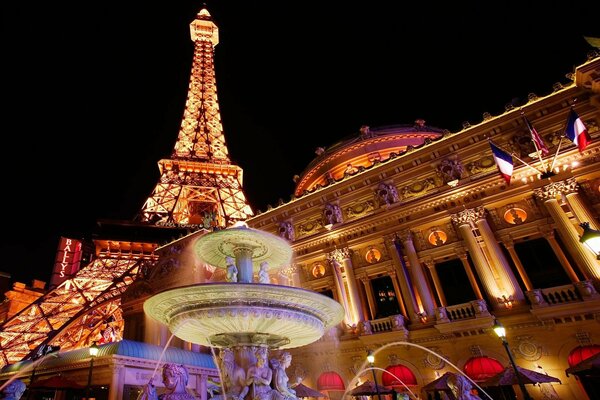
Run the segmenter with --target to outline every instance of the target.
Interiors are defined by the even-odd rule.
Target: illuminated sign
[[[50,288],[56,287],[63,283],[65,280],[69,279],[79,270],[82,257],[82,242],[78,240],[61,237],[60,239],[50,283]]]

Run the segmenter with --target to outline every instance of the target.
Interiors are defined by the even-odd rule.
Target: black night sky
[[[564,76],[584,61],[592,48],[583,36],[600,36],[600,5],[597,1],[419,2],[368,1],[354,7],[347,2],[249,1],[241,2],[207,1],[207,7],[220,31],[220,43],[215,49],[216,78],[224,132],[232,161],[244,169],[244,188],[254,210],[263,210],[281,198],[288,202],[293,189],[292,176],[300,174],[315,156],[315,148],[329,146],[346,136],[357,134],[360,125],[379,126],[412,123],[421,117],[429,125],[457,132],[465,121],[480,123],[483,112],[500,115],[508,102],[518,104],[532,92],[541,96],[551,93],[554,82],[569,82]],[[176,140],[186,97],[193,49],[188,26],[204,3],[186,0],[167,2],[114,1],[102,2],[5,2],[2,7],[2,111],[3,229],[1,270],[10,273],[14,279],[29,284],[33,278],[48,281],[60,235],[88,239],[98,219],[132,220],[159,179],[157,160],[169,157]]]

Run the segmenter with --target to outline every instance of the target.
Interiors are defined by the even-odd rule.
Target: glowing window
[[[434,229],[430,234],[428,238],[428,240],[432,245],[436,246],[440,246],[446,243],[447,239],[447,234],[443,231],[438,229]]]
[[[313,267],[311,272],[314,278],[319,278],[325,275],[325,266],[321,263],[315,263]]]
[[[505,221],[511,224],[519,224],[524,223],[527,218],[527,212],[519,208],[513,207],[509,209],[504,213],[504,217]]]
[[[371,247],[367,252],[365,255],[365,258],[367,262],[372,263],[370,264],[377,263],[381,258],[381,253],[378,249]]]

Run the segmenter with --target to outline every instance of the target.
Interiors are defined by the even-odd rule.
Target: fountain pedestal
[[[155,294],[144,303],[144,312],[154,319],[168,326],[172,334],[186,341],[218,349],[222,360],[218,362],[225,398],[239,400],[261,398],[272,400],[288,400],[296,398],[292,390],[288,390],[285,370],[291,361],[290,353],[284,352],[268,360],[268,351],[281,350],[307,345],[321,338],[327,329],[341,323],[344,313],[342,306],[331,298],[312,291],[299,288],[254,282],[254,273],[260,269],[260,264],[267,262],[273,271],[290,264],[292,252],[289,243],[280,237],[258,230],[245,227],[236,227],[206,234],[196,241],[194,248],[199,260],[222,269],[227,267],[226,257],[235,257],[239,274],[238,282],[222,282],[198,284],[170,289]],[[270,383],[259,390],[274,390],[257,396],[250,394],[255,392],[257,368],[260,368],[261,379],[275,379],[286,384],[273,382],[274,389],[270,389]],[[243,391],[244,384],[253,386],[247,391]],[[268,377],[268,367],[274,376]]]

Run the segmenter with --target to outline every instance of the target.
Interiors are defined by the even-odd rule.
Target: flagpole
[[[536,141],[537,140],[532,140],[533,143],[541,165],[544,169],[546,175],[549,171],[547,165],[543,161],[540,148],[538,146]],[[530,135],[533,139],[533,132],[530,130],[535,128],[529,126],[530,122],[526,120],[526,124],[529,131]],[[524,111],[521,111],[521,116],[525,119]],[[542,171],[537,171],[540,172]]]
[[[544,174],[545,173],[536,168],[532,166],[515,155],[514,153],[507,150],[503,148],[495,143],[490,139],[487,140],[489,140],[496,146],[509,154],[514,157],[525,165],[529,167],[535,171],[540,174]]]
[[[553,170],[555,162],[556,162],[560,149],[562,142],[564,138],[564,136],[561,136],[559,142],[557,146],[557,149],[551,164],[550,170]]]

